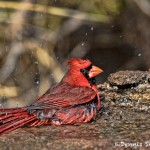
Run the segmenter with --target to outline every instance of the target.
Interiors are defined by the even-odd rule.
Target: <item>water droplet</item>
[[[39,81],[36,81],[37,86],[39,83]]]
[[[83,46],[84,46],[84,43],[80,44]]]
[[[17,103],[16,108],[18,108],[18,104]]]
[[[91,28],[92,32],[94,29],[92,26]]]
[[[122,35],[118,36],[121,38],[122,38]]]
[[[89,34],[86,33],[85,35],[87,36]]]
[[[33,63],[37,64],[40,62],[36,61]]]
[[[114,25],[112,25],[111,28],[114,28]]]
[[[139,53],[138,56],[139,57],[143,54]]]

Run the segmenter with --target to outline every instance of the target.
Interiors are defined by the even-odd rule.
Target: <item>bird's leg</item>
[[[51,120],[51,124],[55,125],[59,125],[58,126],[62,124],[63,124],[61,120],[55,118]]]

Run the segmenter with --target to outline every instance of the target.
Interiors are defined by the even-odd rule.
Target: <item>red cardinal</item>
[[[72,124],[82,122],[89,122],[92,118],[96,117],[96,111],[100,109],[100,99],[96,85],[94,77],[101,73],[103,71],[97,67],[92,65],[92,63],[88,60],[84,60],[76,58],[73,58],[68,61],[69,68],[66,74],[61,81],[61,82],[52,87],[42,96],[35,101],[32,105],[26,107],[18,108],[6,109],[0,108],[0,135],[7,133],[25,125],[30,127],[35,126],[39,126],[47,124],[61,125],[62,124]]]

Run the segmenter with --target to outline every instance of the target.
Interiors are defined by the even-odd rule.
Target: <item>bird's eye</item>
[[[86,72],[85,69],[80,69],[80,72],[85,73]]]

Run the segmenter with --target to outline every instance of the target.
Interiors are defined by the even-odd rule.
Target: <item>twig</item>
[[[106,15],[98,14],[85,13],[85,12],[78,11],[66,8],[60,8],[41,5],[37,4],[33,4],[24,2],[11,2],[1,1],[0,4],[0,8],[5,8],[6,10],[6,8],[18,10],[34,11],[39,12],[46,13],[59,16],[67,17],[71,17],[75,19],[86,20],[86,21],[99,22],[109,23],[111,21],[111,17]]]
[[[144,13],[149,17],[150,17],[150,2],[147,0],[134,0],[134,1],[142,11]]]

